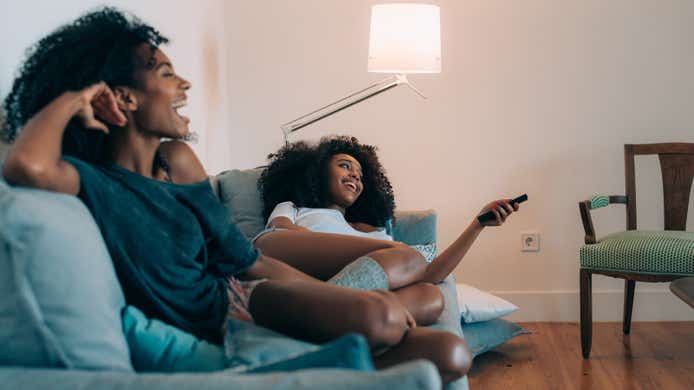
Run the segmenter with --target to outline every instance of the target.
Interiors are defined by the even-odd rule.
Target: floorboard
[[[622,335],[621,323],[594,323],[591,359],[583,360],[580,349],[580,331],[577,323],[523,323],[519,324],[534,333],[528,335],[522,335],[490,352],[477,357],[469,374],[470,385],[473,390],[486,389],[643,389],[694,390],[694,322],[633,322],[630,335]]]

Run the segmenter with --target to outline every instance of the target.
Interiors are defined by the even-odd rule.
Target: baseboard
[[[579,291],[492,291],[490,292],[517,305],[521,309],[507,318],[514,321],[574,322],[579,320],[580,314]],[[632,321],[694,321],[694,309],[687,305],[668,290],[658,290],[640,289],[637,285],[632,316]],[[623,290],[593,290],[593,321],[621,321],[623,313]]]

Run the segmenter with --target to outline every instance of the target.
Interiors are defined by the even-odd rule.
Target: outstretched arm
[[[503,224],[508,216],[519,208],[518,203],[515,203],[512,208],[509,204],[510,199],[505,199],[492,202],[483,208],[479,214],[492,210],[495,215],[495,220],[487,222],[483,225],[475,218],[457,239],[430,264],[428,266],[422,279],[423,282],[438,283],[445,279],[455,268],[466,254],[485,226],[499,226]]]

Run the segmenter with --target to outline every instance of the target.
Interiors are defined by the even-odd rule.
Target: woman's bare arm
[[[179,184],[188,184],[200,182],[207,179],[208,176],[202,164],[190,146],[182,141],[176,140],[161,142],[158,150],[168,166],[168,176],[171,182]]]
[[[517,202],[512,206],[508,203],[511,199],[501,199],[503,200],[494,201],[485,206],[480,212],[479,215],[490,210],[495,214],[495,220],[481,224],[476,217],[459,237],[428,266],[424,275],[421,281],[433,283],[438,283],[444,280],[447,276],[453,272],[455,268],[466,254],[485,226],[499,226],[503,224],[508,216],[519,208]]]
[[[16,185],[27,186],[75,195],[79,192],[80,180],[77,170],[69,163],[61,158],[61,147],[64,130],[71,118],[76,115],[80,117],[85,127],[108,132],[107,126],[95,118],[92,104],[99,105],[110,121],[123,124],[126,118],[118,111],[111,91],[103,82],[76,92],[66,92],[55,99],[28,121],[10,149],[2,172],[7,181]]]
[[[425,273],[422,279],[423,282],[438,283],[447,277],[455,268],[460,262],[484,228],[475,218],[473,221],[453,243],[445,250],[431,263],[427,267]]]
[[[291,230],[310,231],[310,230],[304,227],[294,224],[289,218],[285,217],[276,217],[271,220],[268,224],[269,227],[271,227]]]
[[[361,232],[368,233],[373,232],[378,230],[377,228],[369,224],[361,222],[354,222],[349,224],[356,230]]]

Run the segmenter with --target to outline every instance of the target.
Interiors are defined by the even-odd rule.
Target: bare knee
[[[467,374],[472,364],[472,356],[465,342],[459,337],[451,333],[443,332],[433,339],[431,347],[437,353],[431,357],[435,360],[434,362],[438,368],[442,378],[446,383],[459,378]]]
[[[360,315],[363,319],[361,333],[366,337],[370,345],[374,347],[395,345],[401,341],[405,334],[407,328],[406,319],[404,313],[404,308],[397,302],[397,298],[392,293],[381,290],[367,292],[364,297],[364,302],[360,306]]]
[[[416,268],[426,268],[426,260],[422,254],[408,245],[398,242],[396,246],[397,250],[401,253],[401,257],[409,262],[410,266]]]
[[[394,289],[407,285],[420,280],[424,275],[427,265],[423,256],[417,251],[404,244],[395,242],[389,248],[372,252],[367,255],[379,263],[387,274],[389,281],[389,288]]]
[[[436,286],[430,283],[426,283],[422,282],[417,284],[418,288],[421,290],[422,296],[420,303],[422,310],[419,314],[418,322],[422,325],[432,324],[438,320],[442,313],[445,307],[445,303],[443,295],[440,289]]]

